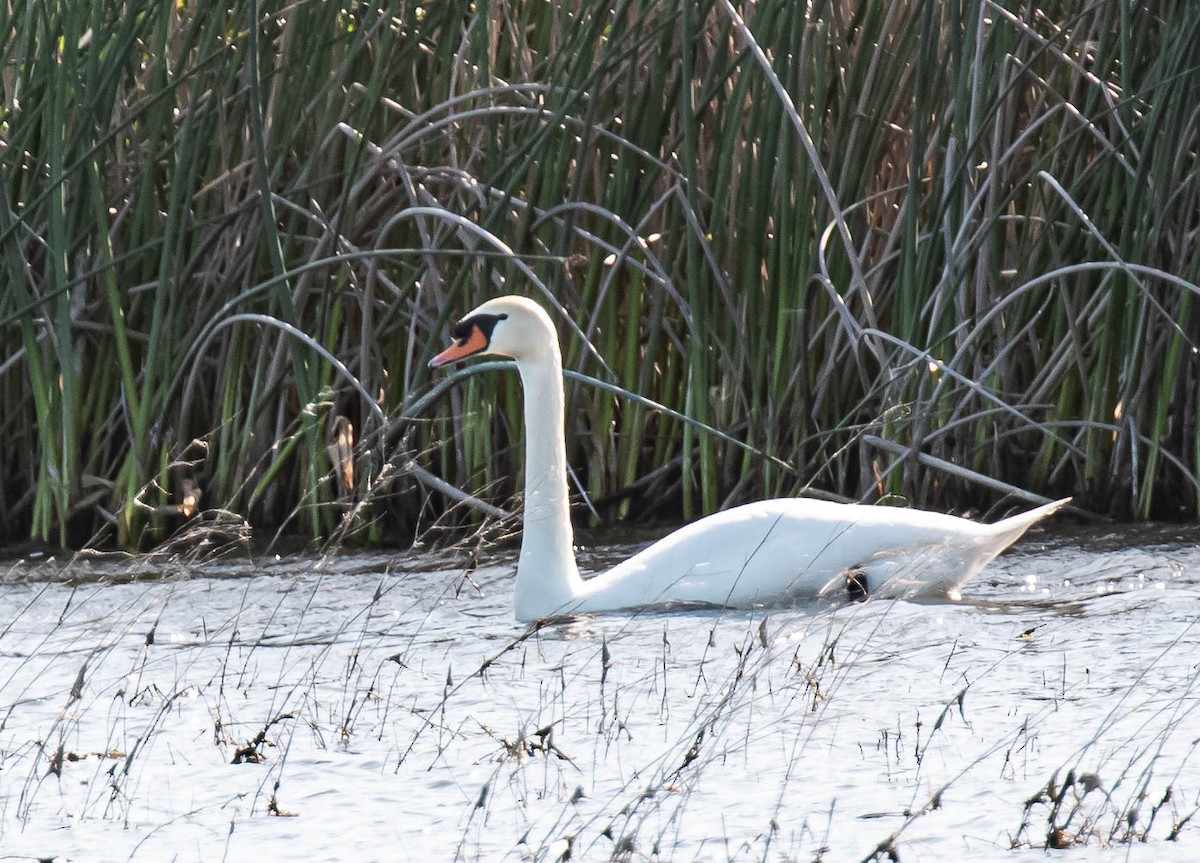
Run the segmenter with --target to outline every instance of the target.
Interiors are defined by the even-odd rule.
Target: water
[[[961,604],[888,602],[759,613],[613,615],[528,631],[511,619],[512,560],[467,573],[445,561],[363,556],[225,562],[219,564],[15,561],[0,565],[0,854],[65,860],[556,860],[569,850],[572,860],[860,860],[891,846],[902,861],[989,860],[1200,860],[1200,799],[1200,604],[1200,551],[1195,530],[1137,528],[1119,532],[1029,537],[970,584]],[[629,549],[608,547],[585,555],[584,566],[598,568]]]

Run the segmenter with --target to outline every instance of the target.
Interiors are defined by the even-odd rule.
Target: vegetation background
[[[685,517],[756,497],[814,492],[959,510],[1073,493],[1085,509],[1119,517],[1193,519],[1200,513],[1200,180],[1200,20],[1192,3],[838,0],[291,2],[36,1],[0,7],[0,539],[145,546],[164,539],[195,511],[206,526],[378,541],[408,538],[439,519],[471,522],[518,492],[521,436],[515,376],[468,369],[424,399],[436,381],[425,365],[455,316],[498,292],[522,292],[546,301],[560,321],[567,368],[570,463],[595,520]]]

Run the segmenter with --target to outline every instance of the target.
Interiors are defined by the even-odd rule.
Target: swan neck
[[[555,343],[546,356],[517,363],[523,384],[526,445],[524,514],[524,529],[516,583],[516,615],[523,620],[547,617],[560,612],[579,596],[582,585],[574,556],[573,533],[570,519],[565,439],[564,396],[561,360]]]

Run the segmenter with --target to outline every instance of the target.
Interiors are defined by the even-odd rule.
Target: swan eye
[[[463,319],[454,325],[450,331],[452,338],[464,342],[469,339],[473,328],[473,319]]]
[[[464,346],[472,337],[473,330],[478,329],[486,341],[490,343],[495,326],[499,321],[508,319],[508,314],[502,313],[497,315],[491,314],[478,314],[461,320],[450,329],[451,336],[460,342],[460,346]]]
[[[487,351],[490,347],[495,326],[501,320],[507,319],[507,314],[493,314],[481,313],[463,319],[454,324],[450,330],[454,343],[429,361],[430,368],[437,368],[476,354]]]

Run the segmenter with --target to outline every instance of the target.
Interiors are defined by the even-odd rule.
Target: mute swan
[[[716,513],[685,526],[599,576],[582,580],[576,564],[568,505],[562,366],[557,334],[549,315],[537,303],[519,296],[491,299],[464,317],[450,329],[455,342],[428,363],[433,369],[481,353],[514,358],[523,384],[526,437],[526,468],[523,535],[515,584],[515,615],[520,622],[581,613],[629,610],[678,604],[750,608],[829,596],[958,596],[959,588],[1036,522],[1063,506],[1069,499],[1055,501],[993,524],[980,524],[949,515],[894,507],[844,504],[797,498],[764,500]]]

